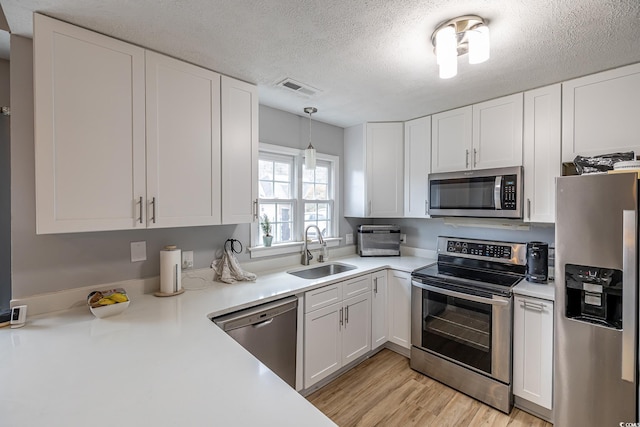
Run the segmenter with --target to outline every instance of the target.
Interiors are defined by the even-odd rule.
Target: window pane
[[[329,172],[329,168],[327,167],[322,167],[318,166],[316,167],[315,176],[315,182],[320,183],[328,183]]]
[[[323,203],[321,203],[317,205],[318,217],[318,219],[331,219],[330,216],[329,212],[330,212],[329,208],[329,204]]]
[[[315,187],[315,197],[313,198],[320,200],[327,200],[328,198],[328,186],[325,184],[316,184]]]
[[[273,198],[274,194],[273,183],[268,181],[259,181],[259,197],[262,198]]]
[[[327,221],[319,221],[318,224],[317,224],[320,229],[324,238],[328,236],[329,224]]]
[[[281,199],[289,199],[290,197],[290,185],[287,183],[276,182],[275,185],[275,191],[273,197]]]
[[[314,182],[314,170],[310,169],[307,169],[303,164],[303,182],[310,182],[308,183]]]
[[[278,224],[276,238],[277,242],[287,242],[293,240],[292,229],[293,228],[292,223],[287,222]]]
[[[277,162],[276,161],[275,166],[274,179],[278,181],[282,181],[291,182],[291,173],[290,164]]]
[[[314,199],[314,186],[313,184],[303,183],[302,192],[302,198],[305,199]]]
[[[271,222],[275,221],[276,204],[266,203],[261,203],[260,206],[260,222],[262,222],[262,217],[265,213],[266,214]]]
[[[273,180],[273,162],[265,160],[259,160],[259,179],[262,180]]]
[[[278,204],[277,215],[277,221],[279,222],[283,222],[292,221],[293,217],[293,212],[292,205],[290,204]]]

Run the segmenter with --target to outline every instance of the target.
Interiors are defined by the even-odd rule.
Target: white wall
[[[42,235],[35,235],[35,179],[33,119],[33,53],[32,40],[18,36],[11,36],[11,97],[12,101],[11,157],[12,245],[13,252],[12,269],[12,286],[13,298],[21,298],[40,293],[159,275],[159,250],[167,244],[174,244],[184,250],[194,250],[194,268],[207,268],[213,259],[218,256],[226,238],[236,238],[248,246],[250,239],[249,224],[202,227]],[[267,107],[260,107],[260,132],[261,141],[293,147],[305,147],[308,139],[308,122],[301,117]],[[314,121],[314,132],[320,137],[316,146],[319,151],[342,156],[343,129]],[[147,262],[130,263],[130,241],[147,241]],[[247,253],[239,255],[240,260],[249,258]]]

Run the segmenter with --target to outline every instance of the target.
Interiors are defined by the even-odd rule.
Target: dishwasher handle
[[[211,319],[214,323],[226,332],[239,328],[249,326],[257,328],[268,325],[274,318],[292,310],[296,310],[298,305],[298,299],[294,296],[235,312]]]

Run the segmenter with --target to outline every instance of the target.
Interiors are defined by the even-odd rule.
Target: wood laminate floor
[[[360,426],[414,426],[461,427],[468,426],[551,427],[552,425],[527,413],[514,408],[509,416],[423,375],[410,368],[408,359],[387,349],[385,349],[349,371],[326,386],[307,397],[308,400],[341,427]]]

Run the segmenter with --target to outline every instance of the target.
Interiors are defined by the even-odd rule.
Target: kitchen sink
[[[328,264],[318,265],[318,266],[301,270],[287,271],[288,274],[291,274],[301,278],[308,279],[315,279],[331,275],[340,273],[358,268],[352,265],[339,263],[326,263]]]

